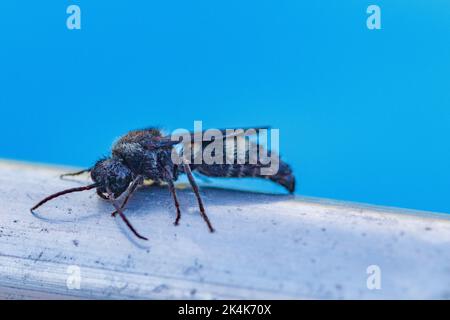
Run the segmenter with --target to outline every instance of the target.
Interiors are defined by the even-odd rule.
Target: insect
[[[295,178],[289,166],[280,160],[278,172],[274,175],[266,176],[261,175],[261,169],[268,166],[259,161],[254,164],[245,163],[217,164],[195,163],[186,159],[178,164],[173,161],[171,156],[172,152],[181,153],[176,147],[181,141],[172,141],[171,136],[164,136],[158,128],[149,128],[140,130],[130,131],[113,144],[111,155],[96,162],[93,167],[77,172],[65,174],[61,176],[73,176],[89,172],[93,183],[89,185],[60,191],[45,198],[31,208],[31,213],[45,203],[55,198],[69,193],[85,191],[95,189],[99,197],[108,201],[112,204],[115,210],[111,215],[114,217],[118,214],[134,235],[143,240],[149,240],[137,232],[123,212],[131,196],[139,187],[143,185],[145,180],[152,180],[157,184],[166,182],[176,209],[176,216],[174,224],[178,226],[181,216],[180,206],[174,184],[180,174],[186,174],[197,200],[200,213],[210,232],[215,231],[206,213],[198,187],[192,172],[211,177],[259,177],[269,179],[283,186],[291,193],[295,190]],[[223,139],[231,137],[225,130],[221,130]],[[206,146],[212,141],[202,141],[202,146]],[[117,201],[123,194],[124,196],[120,206]],[[194,140],[195,133],[189,133]],[[239,133],[231,134],[237,137]]]

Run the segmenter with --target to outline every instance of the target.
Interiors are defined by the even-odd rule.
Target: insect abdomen
[[[261,168],[268,167],[260,164],[213,164],[209,165],[205,164],[197,165],[191,165],[192,170],[194,170],[206,176],[213,177],[234,177],[238,178],[247,177],[257,177],[267,179],[269,179],[274,182],[281,185],[291,193],[295,191],[295,178],[289,166],[280,160],[277,173],[270,175],[262,175]]]

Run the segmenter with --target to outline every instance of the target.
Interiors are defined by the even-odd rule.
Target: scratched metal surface
[[[168,191],[159,187],[145,187],[132,198],[126,214],[138,230],[150,238],[148,242],[135,239],[119,220],[108,215],[112,210],[109,204],[95,196],[93,191],[68,195],[45,205],[38,210],[39,216],[30,215],[29,208],[49,193],[87,183],[87,177],[66,181],[57,178],[62,169],[5,162],[0,163],[0,298],[21,299],[55,298],[148,299],[246,299],[293,298],[332,299],[427,298],[450,299],[450,220],[444,215],[326,201],[204,188],[202,192],[208,213],[218,232],[210,234],[199,215],[194,197],[190,189],[179,189],[183,215],[179,227],[173,226],[174,210]],[[381,270],[381,290],[369,290],[366,283],[368,276],[366,270],[369,265],[378,265]],[[80,288],[68,288],[69,266],[78,266],[80,273]]]

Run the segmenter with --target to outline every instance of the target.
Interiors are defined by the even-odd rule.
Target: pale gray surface
[[[195,299],[250,298],[427,298],[450,299],[450,223],[448,216],[309,199],[248,193],[205,188],[201,190],[211,220],[218,232],[210,234],[198,213],[195,198],[190,190],[178,190],[183,213],[180,226],[173,226],[175,213],[169,193],[165,188],[143,188],[131,201],[126,214],[139,231],[150,239],[147,243],[133,237],[120,220],[110,217],[111,207],[92,191],[64,196],[38,209],[39,218],[30,214],[29,208],[42,198],[53,192],[83,184],[88,181],[85,176],[73,181],[63,181],[58,178],[61,169],[0,162],[0,298],[191,298]],[[366,270],[369,265],[379,265],[382,272],[382,290],[369,290],[366,285],[367,275]],[[69,265],[79,266],[81,271],[81,290],[66,288]]]

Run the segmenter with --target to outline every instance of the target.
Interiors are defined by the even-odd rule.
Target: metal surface
[[[195,198],[190,189],[178,189],[183,216],[178,227],[173,226],[175,211],[168,191],[163,187],[144,187],[132,199],[125,213],[135,226],[149,241],[137,240],[117,218],[110,217],[113,207],[96,196],[94,191],[70,194],[48,203],[37,210],[37,217],[28,211],[37,201],[53,192],[88,183],[86,176],[70,180],[59,180],[58,175],[65,171],[59,168],[0,162],[0,298],[32,298],[207,299],[309,298],[330,299],[429,298],[450,299],[450,221],[446,215],[310,199],[279,195],[270,195],[206,188],[201,189],[207,212],[217,232],[210,234],[199,214]],[[369,289],[367,268],[373,264],[379,267],[381,289]]]

